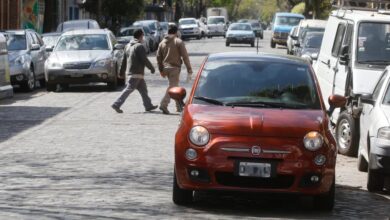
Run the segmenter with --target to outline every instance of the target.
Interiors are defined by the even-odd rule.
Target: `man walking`
[[[146,111],[150,111],[155,109],[159,106],[152,104],[150,97],[149,99],[146,83],[144,79],[144,70],[146,65],[149,68],[152,74],[156,71],[153,66],[147,57],[145,49],[142,44],[144,36],[143,30],[139,29],[133,33],[134,39],[131,43],[125,47],[125,53],[127,60],[126,73],[131,76],[125,88],[122,92],[119,98],[113,103],[111,107],[118,113],[124,113],[120,108],[123,104],[127,98],[134,90],[138,90],[141,95],[145,109]]]
[[[168,92],[169,88],[175,87],[179,85],[179,81],[182,62],[182,58],[183,60],[188,72],[187,78],[187,82],[191,81],[192,70],[188,54],[183,41],[177,37],[177,33],[178,29],[176,25],[171,25],[168,30],[168,34],[159,45],[157,52],[157,58],[158,66],[161,76],[165,78],[166,77],[168,78],[169,84],[168,88],[161,102],[160,106],[160,110],[165,114],[169,114],[168,107],[170,100]],[[178,103],[176,103],[177,111],[181,111],[178,107]]]

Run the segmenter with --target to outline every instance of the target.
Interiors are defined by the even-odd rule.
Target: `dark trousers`
[[[148,109],[152,107],[154,105],[152,105],[150,97],[148,95],[147,87],[146,83],[144,79],[130,77],[125,89],[124,89],[119,97],[114,103],[113,105],[119,108],[123,105],[125,101],[128,97],[134,90],[138,90],[142,98],[145,109]]]

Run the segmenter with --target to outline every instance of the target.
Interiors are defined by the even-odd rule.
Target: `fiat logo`
[[[260,155],[261,153],[261,148],[258,146],[253,146],[251,149],[252,156],[253,155]]]

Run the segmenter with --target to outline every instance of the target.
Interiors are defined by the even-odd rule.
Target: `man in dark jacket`
[[[142,44],[144,36],[143,30],[139,29],[134,32],[134,40],[127,45],[125,49],[125,56],[127,59],[126,73],[131,76],[125,88],[122,92],[119,98],[113,103],[111,107],[118,113],[124,113],[120,108],[123,104],[127,98],[134,90],[138,90],[141,95],[145,109],[146,111],[150,111],[155,109],[159,106],[152,104],[150,97],[149,99],[146,83],[144,79],[144,70],[145,66],[149,68],[152,74],[156,71],[153,66],[147,57],[145,49]]]

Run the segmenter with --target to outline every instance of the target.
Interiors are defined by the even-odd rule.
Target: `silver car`
[[[47,91],[55,91],[58,83],[65,87],[71,84],[76,84],[96,82],[106,82],[111,89],[115,89],[118,84],[124,84],[125,80],[125,76],[120,71],[124,53],[122,44],[117,44],[115,37],[111,31],[105,29],[81,30],[67,32],[62,34],[49,58],[45,64],[45,75],[47,83]]]
[[[31,91],[35,89],[37,80],[41,81],[40,82],[41,86],[45,84],[44,69],[44,64],[46,60],[47,55],[46,54],[44,43],[39,35],[35,31],[31,30],[12,30],[4,32],[7,38],[7,45],[8,49],[10,70],[11,80],[11,85],[20,87],[26,91]]]
[[[360,118],[360,141],[358,155],[358,169],[361,171],[368,171],[367,189],[370,191],[381,191],[384,186],[384,180],[386,176],[390,178],[390,65],[383,74],[375,88],[373,94],[362,95],[361,100],[363,104],[363,109]]]
[[[159,21],[155,20],[140,20],[142,21],[137,21],[133,23],[133,26],[145,26],[149,28],[151,32],[151,36],[154,38],[154,42],[155,44],[152,51],[157,50],[159,43],[163,40],[164,36],[164,31],[162,27],[160,25]]]
[[[151,52],[153,48],[149,45],[154,45],[154,41],[150,35],[150,32],[149,32],[147,27],[131,26],[130,27],[122,28],[121,29],[117,37],[118,43],[120,43],[126,45],[131,42],[134,38],[133,35],[135,31],[139,29],[143,30],[144,34],[144,39],[143,43],[142,43],[147,53],[149,53]]]

